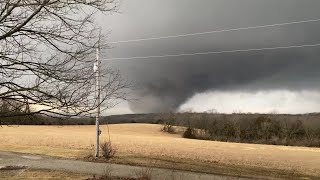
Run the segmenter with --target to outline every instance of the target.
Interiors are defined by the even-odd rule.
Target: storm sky
[[[200,112],[215,109],[220,112],[230,113],[235,111],[250,112],[304,113],[320,111],[320,70],[320,47],[310,47],[306,48],[272,50],[249,52],[158,58],[122,60],[103,60],[103,66],[111,66],[120,70],[125,78],[129,79],[135,86],[131,93],[132,97],[138,99],[113,109],[113,113],[142,113],[191,110]],[[203,0],[199,1],[191,0],[123,0],[121,6],[120,13],[99,17],[98,21],[102,24],[104,32],[109,32],[109,42],[116,41],[183,34],[236,28],[299,21],[320,18],[320,0],[260,0]],[[113,48],[104,52],[103,59],[122,57],[149,56],[157,55],[191,53],[272,47],[311,44],[320,44],[320,22],[309,23],[210,34],[139,42],[110,44]]]

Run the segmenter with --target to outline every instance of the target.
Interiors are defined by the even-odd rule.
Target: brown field
[[[116,148],[118,152],[115,162],[126,163],[133,163],[130,159],[135,159],[135,163],[149,159],[149,164],[152,163],[156,164],[158,160],[164,160],[171,163],[186,162],[183,164],[197,164],[201,163],[209,165],[202,169],[205,169],[209,166],[220,166],[220,165],[233,167],[260,168],[285,171],[315,176],[320,176],[320,148],[293,147],[281,146],[233,143],[185,139],[181,138],[181,134],[169,134],[160,131],[161,125],[141,124],[118,124],[116,125],[109,125],[112,143]],[[74,158],[83,157],[89,153],[93,153],[92,149],[92,145],[95,141],[95,126],[14,126],[10,127],[4,126],[0,130],[0,150],[8,150],[13,151],[35,153]],[[107,125],[101,126],[102,134],[102,139],[107,139]]]

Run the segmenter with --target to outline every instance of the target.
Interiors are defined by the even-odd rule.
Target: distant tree
[[[177,114],[173,113],[175,112],[169,112],[171,113],[166,113],[165,116],[164,121],[165,119],[162,129],[162,131],[170,133],[175,133],[176,130],[174,126],[176,125],[177,118]]]
[[[98,46],[106,48],[103,35],[100,35],[100,30],[94,22],[94,18],[97,13],[113,12],[117,11],[118,3],[114,0],[2,0],[0,3],[0,101],[7,106],[14,104],[19,104],[21,113],[11,113],[11,111],[1,110],[0,117],[21,116],[33,114],[44,114],[49,115],[72,116],[90,114],[97,106],[94,96],[95,88],[94,90],[95,76],[93,70],[93,65],[95,58],[95,51]],[[127,84],[122,79],[118,71],[104,68],[100,71],[103,81],[101,87],[101,102],[107,109],[115,104],[115,99],[124,97],[125,93],[123,89],[127,88]],[[30,106],[36,107],[30,112]]]
[[[19,114],[23,114],[26,112],[30,112],[30,109],[25,107],[23,103],[12,100],[8,100],[4,101],[0,101],[0,112],[1,114],[5,114],[8,116],[6,117],[1,117],[0,120],[0,127],[1,125],[18,124],[25,124],[29,122],[27,121],[31,119],[30,118],[29,116],[20,117],[18,118]]]

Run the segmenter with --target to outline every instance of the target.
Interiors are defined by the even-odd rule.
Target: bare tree
[[[0,101],[5,103],[6,105],[15,104],[23,105],[23,112],[13,114],[7,111],[0,112],[0,117],[21,116],[40,113],[41,114],[51,115],[72,116],[90,114],[97,106],[95,96],[93,64],[95,60],[95,48],[99,46],[106,48],[99,29],[94,22],[95,15],[98,13],[113,12],[117,11],[118,3],[114,0],[2,0],[0,3]],[[124,97],[127,85],[122,79],[118,71],[102,68],[101,103],[106,109],[116,104],[116,99]],[[34,110],[30,111],[30,105]]]

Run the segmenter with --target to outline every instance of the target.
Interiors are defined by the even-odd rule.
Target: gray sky
[[[319,111],[320,105],[319,85],[320,47],[299,49],[280,50],[212,55],[187,56],[179,57],[108,61],[104,61],[104,64],[120,69],[123,74],[136,85],[131,95],[139,100],[131,102],[128,107],[124,104],[113,110],[117,113],[140,112],[157,112],[175,110],[188,110],[205,111],[213,108],[223,112],[241,111],[262,112],[277,111],[281,113],[299,113]],[[320,4],[319,0],[225,0],[123,0],[120,13],[98,18],[103,27],[105,32],[111,31],[109,37],[111,41],[134,39],[191,33],[234,28],[289,22],[320,18],[319,8]],[[320,22],[311,23],[229,32],[142,42],[113,44],[113,49],[108,51],[109,57],[128,57],[188,53],[270,47],[285,46],[320,43]]]

